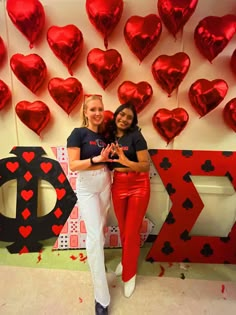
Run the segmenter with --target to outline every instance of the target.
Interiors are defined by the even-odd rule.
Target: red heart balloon
[[[210,81],[205,79],[200,79],[196,81],[195,81],[191,86],[188,93],[190,101],[195,110],[198,112],[201,117],[205,116],[208,113],[217,107],[224,98],[226,95],[228,90],[228,86],[226,82],[224,80],[218,79]]]
[[[80,101],[83,93],[83,88],[81,83],[75,78],[70,77],[72,78],[63,79],[59,78],[53,78],[49,81],[48,85],[48,89],[51,96],[58,105],[69,115],[70,113]]]
[[[199,0],[158,0],[157,6],[160,17],[166,27],[170,33],[171,33],[175,36],[178,32],[178,31],[183,29],[184,26],[194,12],[196,8],[198,1]]]
[[[113,112],[112,112],[109,110],[104,110],[103,128],[103,133],[106,138],[109,138],[111,130],[110,132],[110,123],[112,120],[114,116]]]
[[[119,86],[118,91],[118,97],[120,102],[123,103],[130,102],[135,106],[137,113],[139,113],[147,106],[150,101],[153,94],[153,92],[152,88],[150,84],[144,81],[137,83],[137,84],[130,81],[125,81]]]
[[[160,37],[162,29],[161,20],[156,14],[150,14],[145,17],[137,16],[131,16],[128,20],[125,25],[124,31],[124,35],[126,42],[131,50],[139,59],[141,61],[147,56],[157,43]]]
[[[3,41],[1,37],[0,38],[0,65],[2,63],[5,57],[6,53],[6,49]]]
[[[169,94],[167,95],[170,96],[174,89],[178,88],[178,87],[184,78],[188,71],[190,66],[190,59],[187,54],[183,52],[179,52],[171,56],[164,55],[160,55],[160,56],[156,58],[152,65],[152,73],[155,80],[161,87],[165,91]]]
[[[223,117],[225,122],[230,128],[236,132],[236,98],[233,98],[226,104],[223,110]]]
[[[219,54],[220,54],[229,42],[235,33],[236,29],[235,25],[236,21],[236,16],[232,15],[226,15],[222,17],[209,16],[201,20],[195,29],[194,34],[195,43],[197,47],[203,56],[207,58],[210,62]]]
[[[230,64],[231,68],[235,75],[236,73],[236,49],[235,49],[232,55],[230,60]]]
[[[34,93],[36,92],[43,83],[45,79],[47,74],[47,70],[46,65],[44,61],[39,55],[35,54],[30,54],[25,56],[21,54],[15,54],[11,57],[10,61],[10,65],[12,70],[18,79],[28,88]]]
[[[0,111],[4,106],[5,108],[5,106],[11,97],[11,92],[8,86],[1,80],[0,81]]]
[[[122,58],[118,51],[114,49],[110,49],[106,51],[97,48],[93,48],[88,54],[87,59],[87,65],[90,71],[93,76],[102,87],[105,90],[106,87],[117,77],[121,70],[122,64],[123,63]]]
[[[123,10],[123,0],[86,0],[86,9],[89,19],[92,24],[97,30],[99,32],[103,35],[105,48],[109,47],[108,46],[108,37],[112,32],[120,20]]]
[[[36,0],[7,0],[6,8],[9,16],[12,22],[25,37],[29,40],[30,44],[30,48],[32,48],[34,43],[42,31],[45,23],[45,16],[44,9],[40,1]]]
[[[178,135],[180,134],[185,127],[189,119],[189,116],[186,110],[182,108],[178,108],[171,110],[170,110],[162,108],[155,112],[152,118],[152,122],[154,127],[157,131],[164,139],[167,143],[167,144],[172,140]]]
[[[40,135],[41,131],[45,128],[50,119],[50,111],[47,105],[44,103],[40,101],[36,101],[32,103],[27,101],[22,101],[18,103],[17,104],[15,109],[16,113],[22,122],[33,131],[39,135]]]
[[[48,29],[47,36],[47,40],[50,47],[53,52],[57,57],[68,69],[70,75],[74,75],[71,69],[72,64],[76,61],[82,50],[84,41],[83,36],[80,30],[74,25],[70,24],[62,27],[56,26],[52,26]]]

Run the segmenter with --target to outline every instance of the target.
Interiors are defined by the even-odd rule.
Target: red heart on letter
[[[205,79],[200,79],[196,81],[190,86],[189,93],[188,93],[190,101],[195,110],[198,112],[201,117],[205,115],[217,107],[224,98],[228,90],[228,86],[226,82],[224,80],[218,79],[210,81]]]
[[[21,193],[22,198],[27,201],[32,198],[33,195],[33,191],[31,190],[22,190]]]
[[[165,55],[161,55],[156,58],[152,65],[152,73],[155,80],[162,88],[164,90],[170,95],[174,89],[178,88],[178,87],[184,78],[190,66],[190,58],[186,53],[180,52],[170,56]]]
[[[21,54],[15,54],[11,57],[10,61],[10,65],[12,70],[18,79],[28,88],[34,93],[36,92],[43,83],[46,77],[47,71],[46,65],[44,61],[39,55],[35,54],[30,54],[26,56],[25,56]]]
[[[76,61],[83,48],[83,36],[80,30],[73,24],[71,24],[61,27],[57,26],[53,26],[48,29],[47,36],[47,40],[49,45],[51,49],[58,59],[62,61],[64,65],[68,68],[70,75],[74,75],[71,69],[72,64]]]
[[[175,36],[179,30],[181,30],[186,23],[194,12],[198,2],[198,0],[158,0],[158,9],[161,19],[170,33],[171,33]]]
[[[59,235],[63,227],[63,225],[53,225],[52,228],[52,230],[55,235]]]
[[[157,43],[161,34],[162,29],[161,20],[156,14],[150,14],[145,17],[137,16],[131,16],[128,20],[125,25],[124,32],[124,36],[127,43],[130,49],[139,59],[141,61],[147,56]]]
[[[47,162],[44,162],[40,164],[40,168],[45,172],[43,173],[48,173],[52,168],[52,164],[49,162],[45,163]]]
[[[158,132],[167,142],[167,144],[176,136],[182,132],[182,131],[185,127],[189,119],[189,116],[187,112],[182,108],[178,108],[171,110],[166,109],[162,108],[155,112],[153,116],[152,121],[154,127]]]
[[[33,131],[39,135],[40,135],[41,131],[44,129],[48,122],[50,118],[50,111],[47,105],[44,103],[40,101],[36,101],[32,103],[26,101],[22,101],[18,103],[17,104],[15,109],[16,113],[22,122]]]
[[[233,98],[226,104],[223,110],[223,117],[225,122],[230,128],[236,132],[236,98]]]
[[[7,162],[6,165],[7,169],[11,171],[13,173],[18,169],[19,165],[19,163],[17,162]]]
[[[122,64],[122,58],[118,51],[114,49],[110,49],[106,51],[101,50],[101,49],[96,48],[91,50],[88,54],[87,59],[87,64],[90,71],[93,76],[102,87],[105,90],[106,87],[117,77],[120,72]]]
[[[30,226],[20,226],[19,229],[19,233],[25,238],[26,238],[30,235],[32,231],[32,227]]]
[[[236,15],[226,15],[222,17],[208,16],[201,20],[195,29],[194,34],[195,43],[201,54],[207,58],[211,62],[218,54],[222,52],[231,39],[235,33],[236,29],[235,25],[236,21]]]
[[[33,152],[23,152],[22,157],[29,163],[34,159],[35,155],[35,153]]]
[[[82,96],[83,92],[82,84],[75,78],[69,78],[64,80],[60,78],[54,78],[49,81],[48,85],[48,89],[50,94],[56,103],[69,115],[72,110],[73,110],[80,100]]]
[[[135,107],[137,112],[138,113],[142,111],[147,105],[150,101],[153,94],[153,92],[152,88],[150,84],[144,81],[140,82],[136,84],[130,81],[125,81],[119,86],[118,91],[118,97],[121,103],[125,103],[130,101]]]
[[[9,88],[1,79],[0,82],[0,110],[5,106],[11,97],[11,93]]]

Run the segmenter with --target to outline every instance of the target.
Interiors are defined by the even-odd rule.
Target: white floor
[[[137,282],[136,289],[132,297],[128,299],[123,296],[121,278],[115,278],[114,274],[109,273],[108,276],[112,301],[109,310],[109,315],[187,315],[236,315],[236,283],[231,281],[216,281],[172,278],[164,277],[142,276],[137,276]],[[94,303],[90,273],[86,271],[74,271],[68,270],[42,269],[8,266],[0,266],[0,315],[7,315],[94,315]]]

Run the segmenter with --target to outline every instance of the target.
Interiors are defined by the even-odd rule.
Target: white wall
[[[102,94],[106,109],[113,111],[119,104],[117,89],[123,81],[128,80],[137,83],[141,81],[147,81],[153,87],[153,96],[151,102],[139,115],[139,122],[150,149],[232,150],[236,150],[236,135],[223,121],[222,111],[225,104],[236,96],[236,77],[232,72],[229,65],[229,60],[236,46],[236,35],[221,54],[213,60],[212,64],[200,54],[195,45],[193,36],[194,30],[200,20],[209,15],[222,16],[226,14],[236,14],[236,5],[235,0],[227,0],[220,2],[213,0],[199,0],[196,10],[184,28],[183,33],[179,32],[176,39],[169,33],[163,24],[162,33],[159,41],[156,46],[140,65],[138,58],[129,49],[124,39],[123,32],[124,26],[128,18],[133,15],[145,16],[152,13],[157,13],[157,0],[125,0],[122,18],[109,39],[109,47],[118,50],[123,59],[123,67],[118,77],[104,91],[90,74],[86,62],[86,58],[89,51],[94,48],[105,50],[102,37],[91,24],[88,19],[85,8],[85,0],[41,0],[46,14],[46,23],[40,40],[36,41],[34,48],[30,50],[28,41],[16,28],[9,18],[5,8],[7,1],[0,1],[1,36],[7,46],[8,58],[0,68],[0,77],[10,88],[12,92],[12,103],[0,111],[0,137],[1,149],[0,158],[6,157],[13,146],[42,146],[50,157],[54,158],[50,146],[66,145],[66,140],[72,129],[80,125],[81,115],[79,105],[73,110],[69,117],[51,98],[47,89],[47,82],[54,77],[69,78],[67,69],[49,48],[46,38],[47,29],[51,26],[64,26],[68,24],[74,24],[80,29],[84,37],[84,48],[73,69],[74,75],[83,85],[84,93],[91,93]],[[235,195],[231,185],[223,178],[195,178],[194,182],[203,199],[205,206],[198,223],[194,229],[193,234],[217,235],[222,236],[227,235],[235,219]],[[192,59],[190,69],[178,90],[173,92],[171,98],[156,84],[151,72],[151,65],[158,56],[164,54],[171,55],[182,50]],[[224,101],[213,111],[201,119],[190,104],[187,93],[190,85],[199,78],[211,79],[223,79],[228,83],[229,89]],[[48,75],[46,82],[35,95],[22,84],[10,70],[9,59],[15,53],[29,54],[36,53],[42,57],[47,65]],[[185,108],[190,118],[186,127],[180,135],[173,140],[168,146],[152,126],[152,116],[157,109],[162,108],[172,109],[179,106]],[[15,105],[22,100],[30,101],[41,100],[49,106],[52,117],[48,125],[41,134],[41,138],[24,125],[15,114]],[[154,234],[158,233],[171,205],[167,194],[158,175],[152,177],[152,194],[147,215],[156,225]],[[14,216],[15,207],[15,192],[14,183],[0,188],[1,212],[9,216]],[[47,188],[47,195],[51,201],[47,205],[41,197],[41,202],[46,207],[45,214],[49,211],[55,197],[54,192]],[[111,224],[116,221],[111,211],[110,220]],[[41,186],[48,188],[47,182]]]

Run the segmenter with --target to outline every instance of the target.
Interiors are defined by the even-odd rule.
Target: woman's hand
[[[112,149],[111,148],[112,156],[118,156],[118,158],[115,158],[111,161],[116,162],[117,162],[125,166],[128,166],[129,160],[125,155],[123,150],[122,147],[120,147],[118,142],[114,143],[116,144],[112,143],[112,145],[111,143]]]
[[[114,160],[110,159],[110,154],[112,151],[112,146],[113,145],[109,144],[104,148],[102,149],[100,155],[98,156],[93,157],[93,161],[96,163],[108,162],[112,162]]]

